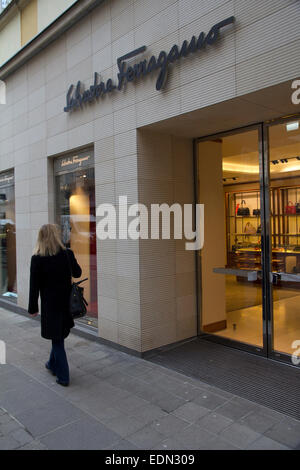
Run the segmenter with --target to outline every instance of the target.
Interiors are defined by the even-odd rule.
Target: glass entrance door
[[[204,204],[205,217],[203,249],[197,253],[199,275],[198,296],[200,307],[199,315],[200,333],[222,342],[234,344],[264,353],[263,289],[262,214],[262,194],[261,190],[262,154],[260,147],[261,137],[260,126],[242,131],[220,135],[198,141],[197,156],[197,185],[198,203]]]
[[[269,276],[270,294],[270,310],[269,315],[268,344],[269,354],[287,360],[291,363],[291,356],[300,346],[300,202],[300,119],[290,119],[266,126],[265,139],[265,158],[269,157],[269,172],[265,172],[270,181],[270,216],[269,220],[270,242],[270,272]]]
[[[213,340],[282,360],[299,366],[300,362],[300,148],[300,116],[235,131],[197,140],[197,202],[205,205],[204,246],[197,254],[198,276],[199,334]]]

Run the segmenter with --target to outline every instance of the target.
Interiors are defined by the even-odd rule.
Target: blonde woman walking
[[[62,243],[58,227],[52,224],[46,224],[41,227],[39,231],[36,248],[31,260],[30,275],[30,287],[28,311],[32,317],[38,316],[38,299],[40,294],[41,300],[41,334],[43,338],[52,340],[52,348],[48,362],[44,366],[57,377],[56,382],[61,385],[65,386],[69,386],[69,368],[66,354],[64,346],[64,341],[70,333],[70,329],[75,325],[73,319],[69,313],[69,301],[72,281],[72,277],[77,278],[81,276],[82,271],[76,260],[73,251],[66,249]]]

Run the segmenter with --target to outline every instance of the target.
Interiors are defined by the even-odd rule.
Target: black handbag
[[[297,203],[295,204],[296,208],[296,214],[300,214],[300,203]]]
[[[86,278],[77,282],[73,282],[71,288],[69,303],[69,313],[73,319],[81,318],[85,316],[87,312],[87,307],[88,303],[84,297],[84,288],[79,285],[89,279]],[[68,253],[66,250],[66,255],[68,260],[71,276],[72,278],[72,269]]]
[[[84,289],[84,288],[78,285],[88,279],[84,279],[84,280],[74,283],[72,283],[69,306],[69,311],[73,319],[80,318],[84,317],[86,315],[88,302],[86,300],[83,295]]]
[[[260,209],[253,209],[253,216],[260,216]]]
[[[250,210],[246,205],[246,201],[244,200],[241,201],[241,206],[238,208],[237,213],[238,216],[249,216],[250,214]]]

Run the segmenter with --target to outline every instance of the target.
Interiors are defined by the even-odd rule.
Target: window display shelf
[[[256,190],[252,191],[248,190],[244,192],[233,192],[225,194],[226,204],[227,259],[227,264],[229,267],[242,269],[256,269],[261,266],[261,250],[260,245],[261,233],[255,233],[257,229],[261,230],[261,215],[253,215],[253,210],[260,210],[260,193]],[[271,227],[272,253],[272,269],[284,271],[293,263],[293,255],[295,260],[295,266],[299,265],[300,245],[300,187],[281,187],[277,188],[272,188],[270,194],[271,208],[270,223]],[[240,208],[249,211],[248,215],[238,215],[236,211]],[[254,233],[246,233],[247,231],[254,232]],[[297,213],[287,213],[297,211]]]
[[[246,236],[250,237],[248,236],[253,237],[253,236],[256,237],[261,237],[261,233],[252,234],[242,233],[230,233],[227,235],[234,236]]]
[[[260,219],[260,216],[249,215],[247,216],[231,215],[229,215],[226,217],[238,219],[252,218],[256,219]]]
[[[300,237],[300,233],[279,233],[275,234],[272,234],[272,236],[276,237],[283,236],[287,236]]]
[[[300,246],[299,248],[299,252],[297,249],[296,251],[291,249],[277,249],[279,248],[272,249],[272,253],[276,253],[285,254],[285,253],[290,254],[300,254]],[[243,248],[238,248],[236,251],[236,253],[241,252],[246,252],[250,251],[257,252],[261,252],[261,248],[257,247],[258,248],[250,247],[241,247]],[[296,244],[295,247],[297,246]]]
[[[290,214],[280,213],[282,214],[277,214],[277,216],[284,217],[300,217],[300,214]]]

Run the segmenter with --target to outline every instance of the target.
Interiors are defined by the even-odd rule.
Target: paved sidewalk
[[[166,449],[283,449],[300,448],[300,422],[281,414],[160,366],[115,350],[109,347],[72,335],[66,341],[71,373],[71,385],[67,388],[60,387],[44,366],[48,358],[50,343],[40,338],[40,324],[25,317],[0,309],[0,339],[7,343],[7,365],[0,366],[0,449]]]

